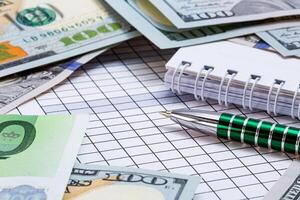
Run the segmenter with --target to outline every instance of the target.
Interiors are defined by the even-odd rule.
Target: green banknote
[[[271,31],[260,32],[256,33],[257,35],[275,49],[281,54],[284,56],[300,56],[300,26],[296,26],[292,27],[285,28],[270,30]]]
[[[148,1],[138,0],[121,0],[117,1],[113,0],[104,0],[124,18],[139,31],[159,47],[162,48],[172,48],[192,45],[206,43],[231,38],[256,32],[291,26],[300,25],[299,21],[296,17],[287,19],[285,18],[280,20],[274,19],[260,21],[229,24],[214,26],[210,26],[184,30],[178,30],[169,19],[164,16],[161,12]]]
[[[63,200],[93,200],[97,199],[110,200],[183,200],[190,200],[193,198],[195,190],[200,182],[200,178],[195,176],[189,176],[145,170],[121,167],[101,166],[92,166],[79,164],[74,166],[65,193]]]
[[[28,69],[47,64],[64,59],[109,46],[139,35],[128,23],[118,16],[118,14],[108,7],[103,0],[39,0],[1,0],[0,5],[0,77]]]
[[[88,116],[31,116],[9,115],[0,115],[0,200],[11,200],[15,199],[22,200],[60,200],[63,195],[65,186],[68,180],[78,152],[88,120]]]
[[[300,4],[299,0],[251,0],[214,0],[210,1],[204,0],[141,0],[144,1],[149,1],[167,17],[177,28],[181,29],[192,28],[215,25],[259,20],[271,18],[296,15],[300,15]]]

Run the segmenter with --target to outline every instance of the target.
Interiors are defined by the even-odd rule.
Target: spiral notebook
[[[270,114],[278,115],[279,114],[292,116],[294,118],[300,118],[300,101],[299,88],[300,78],[299,74],[300,70],[300,59],[294,58],[284,58],[275,53],[236,44],[226,41],[213,43],[183,48],[179,49],[176,53],[166,65],[168,71],[165,76],[166,85],[171,88],[172,91],[180,94],[184,92],[193,94],[196,99],[201,100],[208,98],[217,100],[219,104],[227,106],[231,103],[240,105],[244,108],[265,110]]]

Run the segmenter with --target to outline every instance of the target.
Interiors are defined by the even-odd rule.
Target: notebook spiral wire
[[[221,99],[222,93],[222,88],[226,79],[228,80],[227,82],[224,98],[224,103],[227,108],[228,106],[228,98],[229,88],[232,81],[237,74],[237,72],[232,70],[227,70],[227,71],[223,77],[219,86],[218,97],[218,101],[219,105],[222,105],[222,97]]]
[[[205,90],[205,85],[210,76],[214,69],[214,67],[210,66],[203,66],[198,72],[195,79],[194,84],[193,94],[195,99],[205,101],[206,99],[204,94]],[[228,69],[222,78],[218,88],[218,96],[217,100],[220,105],[224,104],[228,108],[228,98],[230,90],[231,83],[234,79],[238,72],[233,70]],[[283,87],[286,81],[275,79],[268,92],[267,101],[267,113],[271,114],[272,111],[274,115],[277,116],[277,112],[278,98]],[[247,110],[246,99],[248,99],[248,110],[254,111],[252,106],[254,90],[261,78],[261,76],[255,75],[250,75],[248,80],[244,86],[242,98],[242,107]],[[170,87],[172,92],[175,93],[177,92],[180,96],[182,93],[180,87],[180,83],[183,75],[186,69],[192,65],[192,62],[182,61],[177,67],[174,71],[172,75],[171,85]],[[295,116],[295,111],[296,103],[298,99],[300,88],[300,83],[296,89],[294,93],[290,114],[293,119],[297,117],[300,121],[300,100],[298,101],[297,116]],[[275,96],[273,102],[273,109],[271,109],[271,104],[273,92],[274,93],[275,88],[276,90]],[[224,100],[222,100],[222,90],[226,82],[226,87],[224,96]],[[202,83],[199,91],[199,82],[202,78]],[[248,98],[247,97],[247,92],[251,86]],[[175,87],[175,80],[176,82],[176,90]]]
[[[171,91],[174,93],[176,93],[176,91],[174,87],[175,87],[175,80],[176,76],[180,69],[181,67],[181,70],[177,80],[177,93],[180,94],[181,94],[180,88],[180,84],[181,78],[186,68],[191,66],[191,63],[190,62],[182,61],[178,66],[174,72],[172,76],[171,87]]]
[[[248,87],[250,84],[252,80],[252,85],[250,91],[248,104],[248,108],[252,111],[253,111],[252,104],[252,99],[254,90],[256,85],[260,79],[262,77],[255,75],[250,75],[250,76],[244,87],[242,101],[242,105],[243,109],[247,109],[246,102],[246,96],[248,88]]]
[[[294,95],[292,102],[291,112],[291,116],[294,120],[295,118],[294,110],[295,106],[299,91],[300,87],[300,84],[299,84],[296,89]],[[300,102],[299,100],[297,114],[298,119],[300,119]]]
[[[276,117],[277,115],[277,107],[278,97],[280,92],[282,88],[285,83],[286,82],[281,80],[275,79],[269,90],[267,100],[267,113],[270,114],[271,114],[270,108],[271,102],[271,96],[275,87],[275,85],[279,85],[278,86],[275,97],[274,101],[273,112]]]
[[[200,100],[198,93],[197,95],[198,91],[198,83],[201,77],[201,74],[205,71],[206,71],[205,75],[203,77],[202,86],[201,84],[201,88],[200,92],[201,90],[200,96],[202,101],[205,101],[206,100],[204,96],[205,84],[207,80],[208,77],[213,70],[215,68],[208,66],[204,66],[197,74],[194,85],[194,96],[196,100]]]

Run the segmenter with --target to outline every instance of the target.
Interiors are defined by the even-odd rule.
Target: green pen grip
[[[265,121],[258,120],[241,116],[232,115],[232,114],[223,113],[220,117],[217,128],[217,136],[223,138],[253,145],[267,148],[289,153],[295,153],[297,156],[300,152],[299,146],[300,138],[300,129],[272,123]]]

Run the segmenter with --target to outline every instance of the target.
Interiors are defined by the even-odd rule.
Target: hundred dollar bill
[[[63,81],[73,73],[73,72],[86,63],[106,50],[107,49],[103,49],[92,53],[87,54],[71,60],[53,64],[35,69],[29,70],[12,75],[4,77],[0,79],[0,114],[4,114],[20,105],[21,104],[35,97],[53,87]]]
[[[0,199],[3,200],[61,200],[64,194],[64,191],[71,173],[88,121],[88,116],[57,116],[53,115],[49,116],[32,116],[10,115],[0,115]]]
[[[245,36],[229,39],[228,40],[228,41],[239,44],[255,48],[263,50],[268,50],[274,52],[278,52],[274,49],[268,44],[259,38],[255,35],[247,35],[249,36]]]
[[[300,161],[295,159],[287,170],[282,176],[275,184],[264,198],[264,200],[299,200],[300,198]]]
[[[179,29],[183,29],[207,26],[224,24],[242,22],[259,20],[278,17],[296,15],[300,15],[300,4],[299,0],[228,0],[213,0],[209,1],[205,0],[141,0],[144,1],[149,1]]]
[[[70,179],[67,186],[63,200],[93,200],[97,199],[114,200],[122,199],[123,200],[191,200],[200,181],[200,177],[190,176],[186,176],[174,174],[130,168],[126,168],[106,166],[94,166],[78,164],[73,168]]]
[[[113,0],[104,0],[121,15],[139,31],[159,47],[163,49],[166,48],[172,48],[192,45],[205,43],[250,34],[255,32],[297,25],[300,26],[300,22],[296,17],[283,20],[276,20],[274,19],[257,22],[247,22],[236,24],[204,27],[183,31],[179,31],[167,18],[163,16],[157,8],[147,1],[137,0],[121,0],[117,1]]]
[[[249,36],[233,38],[228,40],[228,41],[239,44],[247,46],[258,49],[262,50],[266,50],[271,52],[276,53],[282,56],[287,57],[294,57],[299,58],[300,56],[300,55],[296,55],[286,56],[283,55],[267,43],[258,37],[259,36],[253,35],[249,35]]]
[[[291,27],[278,29],[262,32],[257,32],[256,34],[284,56],[300,56],[300,26],[293,26],[295,27]]]
[[[115,13],[112,9],[107,6],[103,0],[40,0],[3,0],[0,5],[0,73],[0,77],[28,69],[58,61],[112,45],[139,35],[130,25]]]

